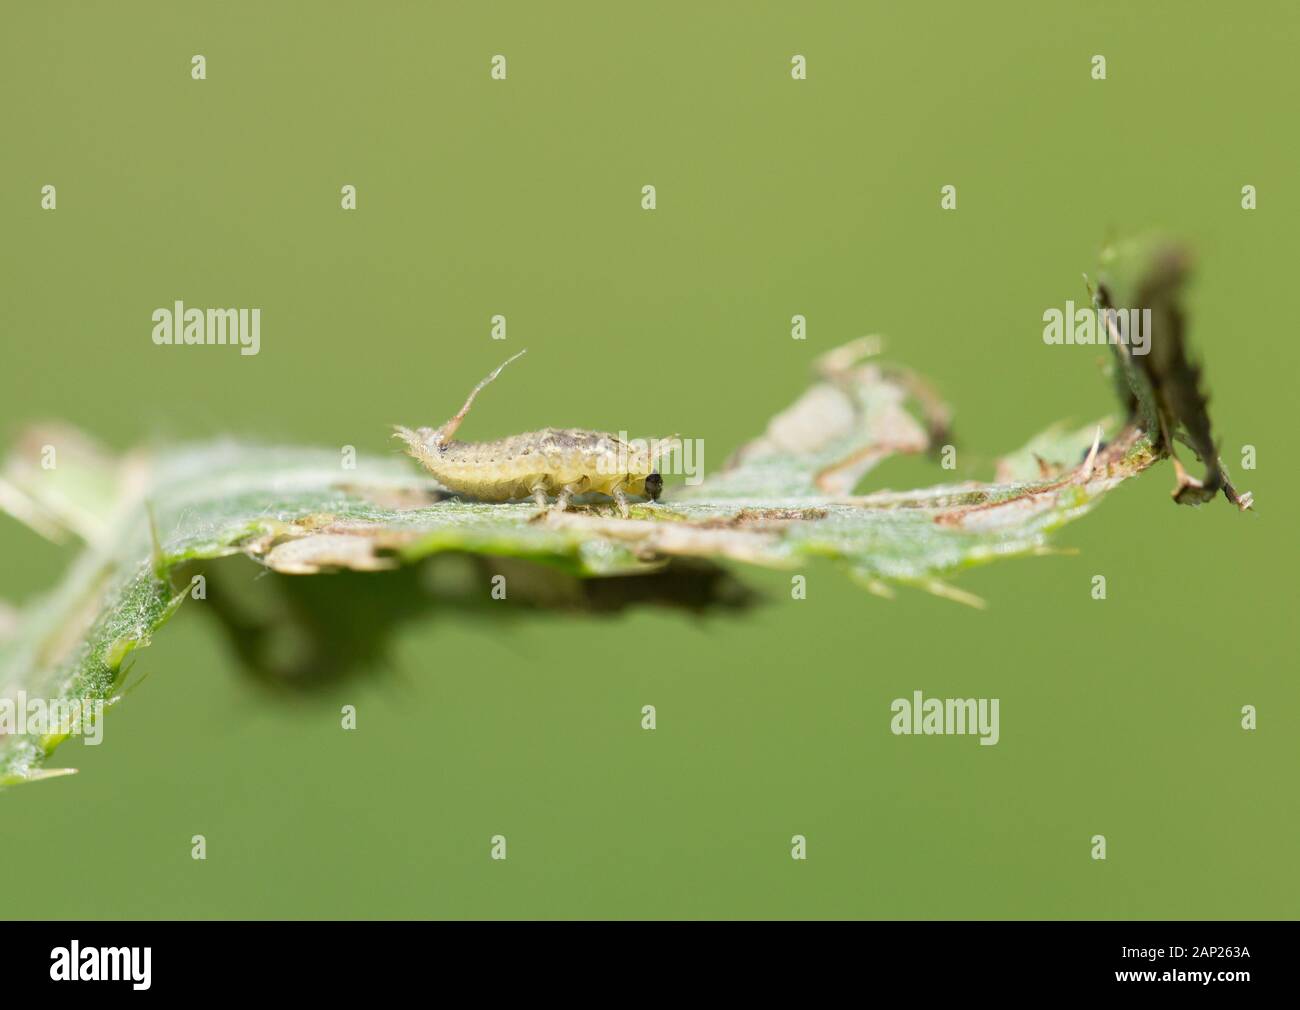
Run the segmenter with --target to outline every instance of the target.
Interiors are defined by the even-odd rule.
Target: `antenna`
[[[526,353],[526,348],[515,354],[500,365],[475,386],[460,410],[442,426],[438,430],[435,437],[438,444],[443,444],[450,440],[468,413],[476,397],[480,391],[497,378],[507,365]]]

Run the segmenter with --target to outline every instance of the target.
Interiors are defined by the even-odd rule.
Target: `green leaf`
[[[308,639],[350,634],[342,653],[361,662],[374,657],[391,620],[421,594],[437,607],[487,599],[489,573],[509,569],[531,606],[596,610],[653,601],[705,606],[743,599],[720,566],[747,565],[794,569],[814,558],[834,559],[880,596],[905,583],[976,606],[982,602],[944,581],[962,568],[1002,558],[1048,551],[1051,532],[1089,511],[1106,493],[1169,453],[1173,432],[1207,453],[1208,420],[1175,318],[1166,254],[1157,253],[1144,288],[1163,316],[1154,336],[1166,344],[1154,366],[1122,356],[1124,423],[1070,430],[1054,426],[1002,460],[993,482],[949,484],[903,493],[853,494],[864,473],[893,455],[935,452],[947,437],[948,411],[917,375],[877,361],[878,339],[860,339],[819,358],[812,387],[700,486],[677,488],[661,505],[636,505],[629,520],[599,502],[540,514],[533,504],[488,504],[455,499],[400,457],[363,459],[345,470],[336,451],[223,442],[132,454],[118,459],[68,430],[37,430],[22,438],[0,476],[0,507],[48,537],[80,537],[84,549],[59,589],[20,612],[0,650],[0,700],[116,701],[122,693],[128,660],[191,595],[192,579],[217,558],[240,554],[285,577],[280,585],[300,617],[336,605],[300,590],[306,577],[328,572],[416,572],[436,557],[473,559],[467,580],[412,579],[390,595],[373,594],[372,622],[307,619]],[[202,604],[222,619],[244,661],[262,673],[282,671],[261,646],[283,620],[242,613],[216,585]],[[42,764],[67,733],[18,732],[0,722],[0,786],[43,778]],[[341,650],[331,646],[292,668],[301,680]],[[1210,485],[1246,505],[1212,463]],[[1112,305],[1118,275],[1105,275],[1098,302]],[[40,466],[38,449],[49,444],[59,451],[55,469]],[[355,597],[372,595],[347,580],[330,584]],[[1110,261],[1128,267],[1131,251]]]

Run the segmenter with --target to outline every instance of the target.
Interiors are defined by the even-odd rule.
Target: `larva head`
[[[675,435],[667,438],[651,439],[648,443],[637,440],[630,444],[627,461],[627,479],[625,487],[628,493],[648,498],[656,502],[662,493],[664,484],[660,471],[662,458],[679,445],[681,440]]]
[[[663,489],[662,476],[656,472],[629,472],[620,473],[612,478],[609,483],[610,487],[619,487],[629,495],[646,498],[657,501]]]

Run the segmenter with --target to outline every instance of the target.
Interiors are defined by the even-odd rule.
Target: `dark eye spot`
[[[663,483],[661,475],[657,473],[652,473],[646,477],[645,486],[647,496],[652,500],[657,501],[663,489]]]

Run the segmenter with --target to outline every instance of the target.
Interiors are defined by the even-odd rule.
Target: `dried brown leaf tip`
[[[1131,421],[1149,434],[1156,450],[1171,457],[1177,479],[1172,498],[1179,504],[1202,505],[1220,492],[1242,511],[1252,509],[1253,495],[1235,489],[1218,454],[1202,382],[1202,370],[1189,354],[1187,340],[1188,323],[1181,296],[1192,269],[1192,257],[1186,248],[1156,236],[1120,243],[1103,250],[1101,276],[1093,297],[1098,309],[1109,312],[1126,309],[1139,310],[1146,335],[1144,354],[1140,345],[1113,342],[1120,379],[1120,391]],[[1205,468],[1204,477],[1191,476],[1178,458],[1176,442],[1188,448]]]

